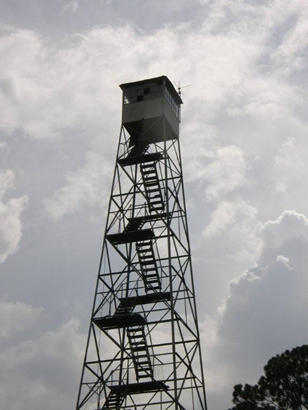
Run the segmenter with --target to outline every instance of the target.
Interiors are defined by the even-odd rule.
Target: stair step
[[[152,248],[150,248],[146,247],[148,248],[143,249],[145,248],[137,248],[137,249],[138,254],[142,253],[141,254],[142,257],[146,257],[151,256],[153,258]]]
[[[148,255],[144,254],[146,255],[140,255],[140,260],[143,261],[147,261],[147,260],[152,258],[152,255]]]
[[[139,167],[144,168],[145,168],[153,166],[155,163],[153,160],[152,162],[146,163],[148,164],[143,164]]]
[[[157,172],[155,167],[151,166],[152,167],[145,167],[147,168],[143,167],[142,166],[141,171],[144,176],[151,174],[153,174],[157,175]]]
[[[131,333],[128,327],[127,331],[128,329],[128,337],[130,337],[132,339],[140,338],[142,340],[138,341],[134,340],[135,345],[139,345],[138,346],[142,344],[142,343],[146,344],[145,343],[143,339],[144,332],[138,334],[137,332],[135,333]]]
[[[138,241],[137,246],[151,246],[152,242],[149,240],[145,240],[141,242],[139,242]]]
[[[152,242],[148,241],[150,242],[140,242],[138,241],[136,245],[136,249],[137,248],[140,250],[144,251],[146,250],[151,252],[152,250]]]
[[[155,163],[155,161],[152,161],[147,164],[142,164],[141,167],[145,167],[151,165]]]
[[[157,282],[157,275],[151,274],[153,275],[147,275],[147,283],[150,283]],[[150,279],[153,278],[153,280]]]
[[[160,195],[160,191],[159,187],[154,189],[149,189],[147,190],[147,194],[153,198],[154,193],[156,195],[162,196]]]
[[[129,338],[133,339],[140,338],[143,336],[137,335],[129,335]]]
[[[154,264],[155,266],[155,261],[148,260],[146,261],[142,261],[141,264],[143,266],[153,265]]]
[[[144,251],[148,251],[151,252],[152,250],[152,242],[140,242],[138,241],[136,245],[136,248],[144,252]]]
[[[145,188],[156,187],[156,189],[160,189],[160,185],[159,185],[158,181],[146,181],[144,184]],[[145,190],[148,191],[148,189]]]
[[[147,346],[144,342],[142,345],[139,343],[137,343],[132,340],[131,341],[131,348],[134,352],[138,353],[140,352],[144,352],[147,348]]]
[[[140,338],[143,337],[144,332],[142,331],[143,332],[138,332],[136,331],[133,333],[130,332],[128,327],[128,334],[130,338],[138,338],[136,337]]]
[[[157,181],[158,177],[157,172],[155,168],[151,167],[153,168],[143,169],[141,169],[141,172],[143,179],[146,179],[150,177],[155,177]]]
[[[142,272],[147,278],[152,276],[153,278],[153,275],[157,276],[157,270],[155,265],[154,267],[150,267],[146,269],[142,268]]]
[[[148,364],[149,363],[147,360],[143,360],[141,361],[137,359],[139,358],[135,357],[135,359],[138,365]]]
[[[161,201],[151,201],[151,206],[153,207],[155,205],[161,205]]]
[[[143,265],[141,266],[142,268],[142,272],[152,272],[157,270],[156,267],[156,265],[155,265],[151,267],[146,267],[148,268],[143,267]]]
[[[153,187],[157,187],[157,189],[160,189],[160,186],[158,181],[156,177],[157,176],[149,178],[143,180],[144,186],[146,188]]]

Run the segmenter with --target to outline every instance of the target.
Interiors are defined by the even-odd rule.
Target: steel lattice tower
[[[206,409],[204,382],[188,230],[179,139],[179,131],[181,98],[167,77],[163,76],[132,83],[123,84],[122,122],[99,270],[89,331],[76,409],[102,410],[107,409]]]

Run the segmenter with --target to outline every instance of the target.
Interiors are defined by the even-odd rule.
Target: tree
[[[248,384],[243,385],[239,384],[234,386],[233,397],[233,402],[235,405],[231,410],[290,410],[297,410],[308,409],[308,345],[303,345],[287,351],[270,359],[264,368],[264,375],[259,380],[257,384],[252,386]]]

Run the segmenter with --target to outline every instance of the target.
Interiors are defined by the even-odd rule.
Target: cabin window
[[[163,90],[162,85],[153,83],[149,88],[148,84],[145,88],[144,86],[139,86],[128,88],[124,91],[124,104],[128,104],[140,102],[146,100],[161,98],[163,94]]]

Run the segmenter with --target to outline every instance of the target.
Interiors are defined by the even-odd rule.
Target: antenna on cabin
[[[190,87],[192,84],[181,86],[181,82],[180,81],[178,82],[177,91],[178,93],[181,98],[182,93],[182,89],[188,87]]]

